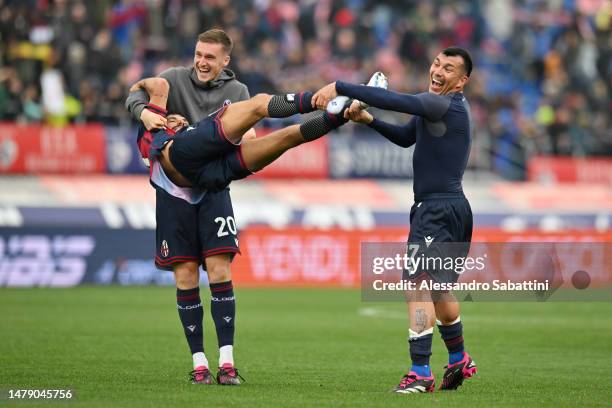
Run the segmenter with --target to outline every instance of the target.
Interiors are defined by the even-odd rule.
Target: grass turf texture
[[[144,406],[335,406],[406,406],[414,403],[425,404],[444,403],[450,406],[606,406],[612,393],[612,378],[609,374],[612,358],[612,303],[463,303],[466,345],[478,364],[480,373],[455,392],[437,392],[426,395],[399,395],[388,393],[409,366],[407,347],[407,326],[402,303],[361,303],[359,292],[350,290],[285,289],[281,290],[244,289],[236,291],[238,306],[236,359],[238,368],[248,382],[241,387],[195,386],[186,382],[191,360],[175,309],[174,290],[170,288],[81,287],[73,289],[0,289],[0,389],[16,388],[47,389],[73,388],[76,398],[70,402],[14,402],[15,406],[69,406],[73,407]],[[207,295],[205,302],[207,356],[214,367],[218,356],[214,327],[210,318]],[[431,364],[439,384],[447,354],[436,330]]]

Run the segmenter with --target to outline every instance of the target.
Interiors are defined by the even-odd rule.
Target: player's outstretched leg
[[[241,147],[241,152],[244,163],[249,171],[254,172],[259,171],[277,159],[285,152],[290,149],[319,138],[331,131],[343,125],[346,121],[342,116],[343,112],[335,115],[325,112],[320,112],[300,125],[294,125],[281,129],[263,137],[244,141]]]
[[[459,313],[459,302],[455,301],[436,302],[435,304],[438,328],[447,348],[449,355],[448,365],[446,366],[444,375],[440,390],[455,390],[463,383],[464,379],[470,378],[478,371],[475,363],[470,356],[464,349],[463,328]]]
[[[301,125],[294,125],[274,132],[262,137],[244,140],[233,152],[215,160],[204,161],[198,168],[192,179],[192,184],[202,188],[214,191],[222,190],[232,181],[242,179],[263,168],[277,159],[286,151],[303,143],[315,140],[347,121],[339,115],[335,117],[327,112],[318,112]]]
[[[248,100],[235,103],[227,106],[220,118],[225,134],[232,142],[238,143],[246,132],[262,119],[267,117],[272,118],[282,118],[291,116],[300,113],[300,114],[312,112],[316,110],[311,105],[312,92],[300,92],[302,93],[277,95],[258,94]]]
[[[311,105],[312,92],[306,91],[304,92],[278,95],[258,94],[248,100],[235,103],[228,106],[220,118],[226,137],[234,143],[239,143],[243,135],[258,122],[266,117],[273,118],[285,118],[299,113],[302,114],[312,112],[317,109]],[[367,85],[373,87],[387,88],[388,84],[387,78],[381,72],[377,72],[372,75]],[[347,97],[338,97],[342,100],[334,100],[332,106],[328,107],[328,112],[333,116],[343,111],[348,101]],[[362,108],[368,107],[362,103]]]
[[[409,340],[410,356],[412,361],[412,365],[408,374],[404,375],[399,384],[393,391],[397,393],[406,394],[432,392],[435,390],[435,380],[429,365],[429,361],[431,354],[433,331],[434,315],[435,311],[432,301],[409,301],[408,305],[410,318]]]

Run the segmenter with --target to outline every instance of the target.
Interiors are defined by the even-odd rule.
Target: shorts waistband
[[[426,194],[419,196],[415,196],[414,202],[433,200],[444,199],[465,199],[465,196],[463,192],[458,192],[454,193],[434,193]]]

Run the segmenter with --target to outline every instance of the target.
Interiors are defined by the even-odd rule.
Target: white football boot
[[[331,114],[335,115],[341,112],[345,105],[349,101],[350,97],[339,95],[328,103],[326,110]],[[377,70],[370,78],[366,86],[368,86],[386,89],[388,88],[388,80],[386,76],[381,72]],[[359,101],[361,109],[367,109],[369,106],[363,102]]]

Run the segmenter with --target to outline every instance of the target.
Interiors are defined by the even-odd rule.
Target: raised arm
[[[412,118],[407,124],[401,126],[399,125],[394,125],[378,119],[374,118],[372,122],[368,126],[374,129],[383,136],[396,145],[406,148],[416,144],[416,118]]]
[[[154,78],[146,78],[139,81],[130,87],[130,97],[128,97],[128,102],[131,96],[140,93],[144,93],[148,98],[148,104],[162,108],[162,111],[166,109],[167,102],[169,91],[169,84],[167,80],[163,78],[156,77]],[[147,102],[145,101],[142,109],[139,118],[147,129],[148,130],[163,128],[166,124],[166,119],[162,116],[145,108],[147,107]]]
[[[169,84],[166,79],[157,77],[152,77],[143,79],[135,83],[130,89],[130,93],[142,89],[149,95],[149,103],[160,107],[166,110],[166,106],[169,92]]]
[[[142,89],[139,88],[135,91],[130,91],[125,103],[125,107],[135,120],[140,121],[143,110],[145,110],[146,106],[149,101],[148,94]]]
[[[338,81],[323,88],[313,96],[313,103],[318,107],[323,109],[331,99],[339,94],[353,98],[378,108],[416,115],[423,117],[431,121],[437,121],[441,119],[447,111],[450,104],[450,97],[428,93],[423,93],[414,95],[395,92],[380,88],[352,84],[340,81]]]
[[[353,121],[364,124],[374,129],[383,136],[396,145],[407,148],[416,143],[416,119],[414,116],[406,125],[400,126],[391,124],[375,118],[366,110],[361,109],[358,102],[354,101],[349,109],[345,113],[344,117]]]

